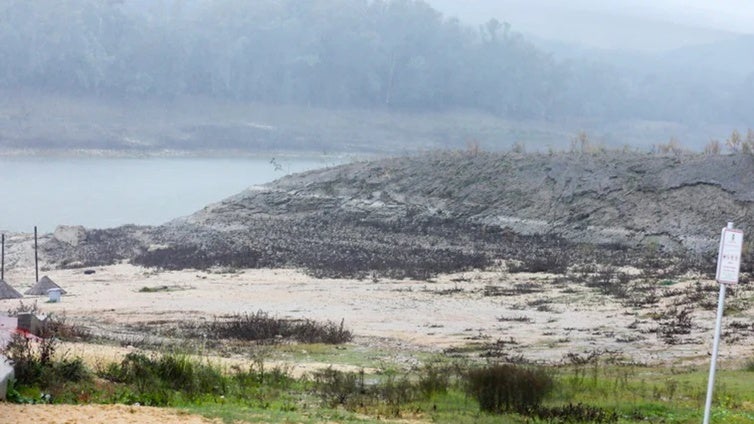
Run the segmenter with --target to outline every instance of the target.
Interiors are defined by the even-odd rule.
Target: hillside
[[[193,214],[158,227],[129,227],[81,232],[72,243],[69,237],[52,237],[43,244],[45,256],[58,266],[96,265],[126,259],[138,264],[174,269],[222,266],[258,268],[279,266],[303,268],[316,275],[365,277],[371,275],[424,278],[438,273],[490,266],[500,259],[515,259],[528,268],[560,269],[575,262],[600,261],[628,265],[640,260],[683,259],[688,265],[708,269],[712,262],[720,229],[730,220],[747,232],[754,207],[754,158],[747,156],[664,156],[633,153],[532,155],[455,152],[441,152],[422,155],[361,162],[289,176],[264,186],[254,187]]]
[[[459,148],[472,138],[494,151],[522,141],[529,149],[559,147],[581,129],[608,146],[649,146],[675,138],[698,151],[712,138],[721,139],[734,128],[745,131],[752,120],[752,41],[747,35],[702,46],[689,45],[720,36],[684,28],[680,37],[672,25],[626,20],[620,27],[597,20],[611,36],[643,41],[655,47],[679,36],[684,48],[656,54],[579,49],[577,54],[561,45],[576,33],[570,30],[546,43],[532,41],[528,36],[537,25],[488,16],[471,25],[445,15],[421,0],[350,1],[337,0],[285,1],[120,1],[72,0],[68,2],[7,0],[0,9],[0,154],[27,150],[70,154],[69,150],[108,150],[112,154],[159,154],[166,150],[252,153],[273,150],[412,153],[424,148]],[[594,32],[581,27],[578,32],[595,39]]]

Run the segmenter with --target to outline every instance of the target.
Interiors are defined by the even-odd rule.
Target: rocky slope
[[[289,176],[265,186],[254,187],[193,214],[158,227],[125,227],[108,230],[88,230],[72,243],[64,237],[52,237],[42,245],[54,265],[70,266],[106,263],[124,259],[151,266],[175,268],[223,266],[246,267],[289,266],[305,268],[318,275],[351,276],[381,275],[423,278],[439,272],[488,266],[500,259],[517,259],[535,267],[562,267],[575,260],[594,258],[624,264],[657,252],[676,253],[700,258],[714,254],[720,229],[729,221],[748,232],[754,211],[754,159],[750,156],[655,155],[632,153],[531,155],[445,152],[351,164]]]

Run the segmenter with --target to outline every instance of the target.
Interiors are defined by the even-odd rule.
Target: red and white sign
[[[738,283],[743,243],[743,232],[740,230],[725,228],[722,231],[717,267],[716,280],[721,284],[727,284],[734,285]]]

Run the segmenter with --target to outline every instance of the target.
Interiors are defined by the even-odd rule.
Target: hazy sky
[[[579,43],[593,47],[656,50],[678,47],[682,45],[702,43],[746,33],[754,33],[754,0],[630,0],[610,1],[598,0],[424,0],[447,15],[456,16],[469,23],[481,23],[492,17],[511,23],[514,30],[541,37]]]

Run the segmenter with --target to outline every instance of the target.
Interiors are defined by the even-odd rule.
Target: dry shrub
[[[659,143],[656,147],[657,151],[662,154],[675,154],[677,155],[683,153],[683,149],[679,140],[675,137],[671,137],[667,143]]]
[[[720,141],[716,139],[711,139],[705,146],[704,150],[704,154],[707,155],[718,155],[720,154],[722,149],[722,145]]]
[[[729,137],[726,141],[726,146],[730,152],[736,154],[741,152],[742,148],[743,140],[741,135],[738,130],[734,129]]]
[[[467,373],[467,392],[476,398],[482,411],[493,413],[515,412],[524,413],[538,407],[554,388],[554,380],[544,369],[518,366],[507,364],[502,364],[483,368],[473,369]]]
[[[353,336],[351,332],[344,327],[344,320],[339,324],[329,321],[323,323],[307,319],[299,320],[288,320],[275,317],[263,311],[249,314],[237,314],[208,323],[201,329],[209,338],[267,342],[274,341],[280,338],[285,339],[292,339],[304,343],[314,343],[337,344],[345,343],[351,340]]]

